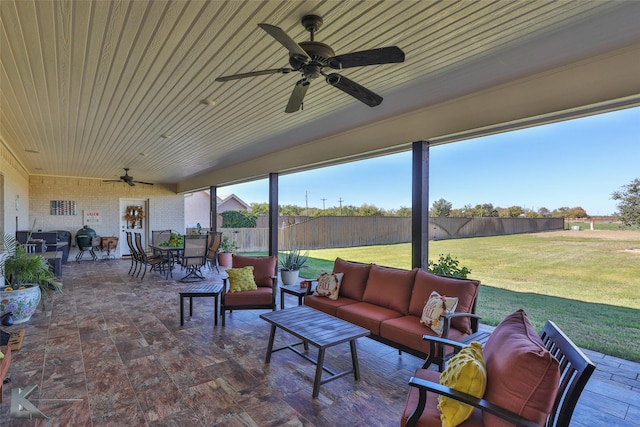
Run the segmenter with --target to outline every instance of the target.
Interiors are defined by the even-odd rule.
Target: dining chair
[[[131,253],[131,266],[128,274],[134,276],[138,270],[139,262],[139,256],[137,251],[133,243],[132,232],[126,231],[126,238],[127,244]]]
[[[139,257],[140,269],[136,277],[143,271],[141,281],[144,277],[149,266],[151,271],[158,271],[165,274],[165,278],[168,278],[169,272],[169,260],[166,256],[149,254],[143,249],[140,233],[135,233],[135,244]]]
[[[178,280],[182,282],[191,281],[204,280],[204,276],[202,273],[201,269],[207,262],[207,248],[208,239],[201,235],[192,236],[184,235],[184,247],[181,258],[181,267],[186,270],[186,275]]]
[[[222,232],[209,232],[207,238],[208,243],[207,246],[208,247],[206,256],[210,270],[213,270],[214,266],[219,274],[218,260],[217,256],[219,251],[222,238]]]

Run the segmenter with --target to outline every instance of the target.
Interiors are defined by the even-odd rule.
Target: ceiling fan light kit
[[[404,62],[404,52],[396,46],[387,47],[349,53],[337,56],[331,47],[323,43],[315,41],[315,33],[323,24],[322,17],[315,15],[305,15],[300,22],[310,34],[310,41],[297,43],[280,28],[271,24],[261,23],[257,25],[286,48],[289,52],[289,63],[291,67],[264,70],[219,77],[215,81],[222,82],[256,76],[274,74],[287,74],[293,71],[299,71],[302,77],[295,85],[285,109],[285,113],[292,113],[301,109],[307,91],[312,80],[323,76],[328,84],[339,89],[371,107],[378,106],[384,98],[359,84],[337,73],[327,73],[327,69],[338,70],[354,67]]]

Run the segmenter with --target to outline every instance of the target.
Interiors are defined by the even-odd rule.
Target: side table
[[[198,297],[214,297],[214,325],[218,325],[218,316],[219,296],[222,290],[222,284],[219,283],[215,284],[204,284],[193,286],[179,293],[180,299],[180,325],[184,326],[184,298],[189,297],[189,315],[192,316],[193,310],[193,298]]]
[[[297,296],[298,300],[298,306],[302,305],[303,297],[312,293],[312,289],[311,284],[307,287],[303,288],[298,285],[300,284],[290,285],[280,285],[280,308],[284,310],[284,293],[292,295]]]

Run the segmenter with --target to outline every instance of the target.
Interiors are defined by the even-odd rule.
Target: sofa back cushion
[[[368,264],[346,261],[338,257],[334,263],[333,273],[344,273],[340,287],[340,296],[356,300],[361,301],[369,274],[371,264]]]
[[[254,266],[254,276],[257,287],[272,287],[273,283],[273,277],[276,273],[277,257],[275,256],[258,257],[240,256],[233,254],[232,257],[232,264],[233,268],[240,268],[250,266]]]
[[[488,379],[484,399],[505,408],[537,423],[543,425],[552,408],[558,388],[560,372],[558,362],[547,350],[523,310],[518,310],[505,318],[496,328],[485,345],[484,354]],[[514,425],[485,412],[483,416],[485,425],[500,427]]]
[[[370,271],[362,299],[362,301],[394,310],[404,315],[408,314],[409,301],[417,269],[407,270],[372,265]]]
[[[435,291],[442,296],[458,298],[458,304],[455,312],[470,313],[478,293],[480,282],[475,280],[461,279],[439,276],[420,269],[416,275],[409,306],[409,314],[414,316],[421,317],[423,309],[433,291]],[[464,333],[471,334],[471,325],[468,318],[457,318],[452,320],[451,326]]]

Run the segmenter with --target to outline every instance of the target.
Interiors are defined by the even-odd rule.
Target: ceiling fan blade
[[[242,73],[233,75],[219,77],[215,79],[215,81],[222,82],[239,79],[247,77],[251,77],[264,75],[277,74],[286,74],[291,72],[293,70],[290,68],[285,68],[271,69],[250,72],[246,73]]]
[[[359,100],[369,106],[374,107],[378,105],[382,102],[383,98],[370,90],[361,85],[360,85],[349,79],[336,73],[333,73],[326,76],[326,82]]]
[[[132,181],[132,183],[148,185],[152,186],[154,185],[153,183],[138,181]]]
[[[125,181],[123,182],[125,182],[130,186],[135,186],[135,183],[133,181],[127,180]]]
[[[296,84],[291,95],[285,110],[285,113],[290,113],[297,112],[300,108],[303,102],[305,96],[310,84],[309,80],[300,79]]]
[[[339,55],[329,59],[328,64],[331,68],[337,69],[371,65],[404,62],[405,56],[403,51],[395,45],[391,47],[387,47],[355,52]]]
[[[306,51],[286,33],[279,27],[264,23],[261,23],[257,25],[265,31],[283,45],[295,59],[303,63],[307,63],[311,60]]]

